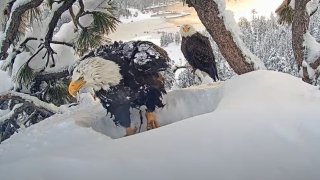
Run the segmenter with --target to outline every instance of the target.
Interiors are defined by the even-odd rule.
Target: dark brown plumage
[[[141,106],[145,106],[147,112],[153,112],[158,107],[163,107],[162,99],[162,95],[166,93],[164,85],[164,80],[159,72],[166,70],[169,66],[170,59],[164,50],[151,42],[143,41],[132,41],[126,43],[116,42],[111,45],[105,45],[88,54],[85,58],[100,57],[107,61],[111,61],[117,64],[120,68],[120,72],[122,79],[119,84],[115,86],[111,86],[109,90],[102,89],[95,92],[95,95],[100,99],[103,106],[112,116],[115,116],[115,123],[125,127],[130,127],[130,116],[129,107],[140,109]]]
[[[188,25],[184,25],[181,29],[182,40],[181,45],[181,50],[183,54],[188,62],[193,68],[194,70],[198,69],[205,72],[215,81],[219,79],[214,55],[213,50],[210,43],[209,38],[195,31],[192,27]]]

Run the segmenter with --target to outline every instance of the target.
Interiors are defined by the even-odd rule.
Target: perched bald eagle
[[[146,107],[146,116],[149,129],[157,128],[158,124],[152,112],[158,107],[163,107],[162,99],[162,95],[166,93],[164,86],[164,80],[159,72],[166,70],[169,66],[170,59],[165,51],[151,42],[141,41],[132,41],[127,43],[120,43],[116,42],[112,45],[105,45],[90,53],[83,59],[73,71],[72,80],[69,86],[69,93],[74,96],[78,93],[80,89],[86,89],[94,93],[108,113],[114,116],[116,125],[121,125],[127,129],[127,135],[134,134],[134,129],[130,127],[131,122],[130,117],[130,108],[137,108]]]
[[[182,37],[181,48],[181,50],[188,63],[192,66],[193,70],[199,69],[200,70],[205,72],[215,81],[219,79],[214,55],[213,50],[210,44],[209,38],[203,35],[198,32],[190,25],[182,25],[180,29],[180,33]]]

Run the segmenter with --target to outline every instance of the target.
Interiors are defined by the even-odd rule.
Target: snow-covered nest
[[[40,179],[65,180],[110,179],[114,180],[137,179],[169,180],[184,179],[206,179],[211,180],[232,179],[247,180],[252,179],[267,180],[317,180],[320,176],[320,127],[320,92],[316,87],[306,84],[299,79],[286,74],[267,71],[258,71],[236,77],[228,81],[222,86],[214,85],[175,91],[171,92],[167,98],[167,109],[156,113],[162,124],[168,124],[160,118],[167,119],[173,118],[171,122],[184,120],[150,131],[124,138],[113,140],[91,129],[77,126],[75,121],[85,117],[93,119],[99,119],[98,107],[73,107],[64,114],[56,115],[14,136],[0,145],[0,179],[7,180],[29,180]],[[197,114],[203,114],[198,116],[190,117]]]

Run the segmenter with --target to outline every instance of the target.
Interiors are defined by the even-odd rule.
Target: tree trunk
[[[298,68],[300,72],[302,69],[303,81],[304,81],[308,83],[311,83],[311,79],[310,79],[307,71],[307,67],[303,67],[305,48],[303,45],[304,39],[304,34],[306,33],[309,26],[309,22],[310,18],[306,11],[306,7],[307,3],[311,0],[295,0],[295,4],[293,20],[292,27],[292,42],[295,59],[298,65]]]
[[[226,26],[219,10],[218,4],[213,0],[187,0],[186,2],[190,7],[194,7],[201,21],[218,46],[220,51],[233,70],[238,74],[243,74],[255,70],[253,64],[249,64],[246,60],[246,57],[240,48],[236,43],[230,31],[227,30]]]

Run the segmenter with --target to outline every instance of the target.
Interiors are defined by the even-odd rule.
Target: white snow
[[[309,63],[312,63],[317,60],[320,56],[320,45],[316,40],[310,33],[311,32],[306,32],[306,34],[304,36],[304,41],[303,45],[306,47],[308,56],[307,57],[306,61]]]
[[[11,89],[12,85],[12,82],[10,76],[7,74],[8,73],[1,70],[0,71],[0,93],[4,92],[5,91],[9,91],[7,90]],[[1,64],[0,66],[1,68]]]
[[[18,74],[18,73],[20,69],[28,60],[31,55],[29,55],[31,54],[27,52],[23,52],[17,55],[12,68],[12,79],[15,80],[17,78]],[[7,63],[11,62],[7,60]]]
[[[320,4],[320,0],[312,0],[308,2],[306,6],[306,10],[309,15],[310,15],[314,12],[316,11]]]
[[[295,0],[291,0],[289,4],[289,6],[293,7],[291,8],[294,9],[295,9]]]
[[[122,17],[120,19],[121,22],[126,23],[141,21],[149,19],[152,19],[151,16],[153,14],[149,13],[145,13],[145,14],[138,10],[133,8],[127,8],[127,10],[129,10],[132,15],[137,15],[136,17],[132,17],[128,18]]]
[[[28,3],[32,1],[33,0],[16,0],[13,5],[11,11],[12,12],[14,12],[16,9],[17,8]]]
[[[7,34],[3,33],[3,31],[0,31],[0,50],[2,47],[3,42],[5,39],[6,35]]]
[[[37,107],[41,107],[51,111],[51,112],[56,113],[60,113],[60,109],[56,106],[53,104],[44,102],[33,96],[31,96],[27,94],[17,92],[9,91],[7,92],[2,92],[2,94],[16,96],[20,97],[26,100],[27,101],[31,102],[37,106]]]
[[[315,77],[316,73],[314,69],[305,61],[303,61],[302,64],[302,66],[307,68],[308,77],[311,79],[313,79]],[[300,73],[303,75],[303,72]]]
[[[221,17],[224,21],[225,25],[227,29],[232,35],[234,41],[238,46],[244,54],[246,62],[253,65],[255,70],[264,69],[266,69],[263,62],[248,49],[244,44],[240,37],[240,30],[235,20],[233,12],[229,10],[226,10],[225,5],[225,1],[223,0],[213,0],[217,3],[220,13]]]
[[[168,53],[168,54],[171,60],[172,60],[176,63],[179,63],[179,65],[183,66],[186,62],[184,55],[182,53],[181,49],[181,45],[179,44],[174,43],[170,43],[169,45],[168,43],[168,46],[162,48]]]
[[[10,117],[14,115],[16,109],[20,108],[23,104],[16,104],[11,111],[6,114],[2,114],[0,118],[0,123],[1,123],[10,118]],[[0,110],[0,111],[5,112],[1,110]]]
[[[65,45],[51,44],[51,48],[58,54],[54,55],[55,61],[55,67],[47,67],[46,72],[56,72],[69,66],[75,63],[78,58],[79,58],[72,47],[66,46]],[[66,23],[61,26],[59,31],[53,36],[53,40],[63,42],[69,43],[73,43],[76,38],[78,34],[75,31],[74,26],[72,22]],[[30,63],[30,67],[31,67],[37,71],[42,70],[45,66],[46,62],[46,58],[42,59],[46,51],[44,48],[38,55],[34,57]],[[39,39],[44,38],[46,33],[45,29],[46,23],[42,23],[40,24],[35,24],[34,28],[26,33],[26,37],[39,37]],[[14,69],[18,70],[21,66],[24,63],[28,60],[31,55],[32,54],[24,52],[16,57],[19,59],[15,61],[14,65]],[[29,41],[27,45],[34,54],[41,42],[40,40],[38,41]],[[52,61],[50,58],[49,66],[52,65]],[[48,19],[45,21],[49,21]]]
[[[23,179],[27,180],[40,179],[52,180],[75,179],[79,180],[96,179],[110,179],[114,180],[129,179],[151,179],[155,180],[198,179],[231,179],[246,180],[250,179],[269,180],[299,180],[303,179],[316,180],[320,178],[320,142],[319,118],[320,92],[316,87],[306,84],[299,79],[286,74],[267,71],[257,71],[238,76],[228,81],[222,86],[207,86],[170,92],[163,114],[160,109],[157,115],[161,124],[166,124],[161,118],[167,119],[171,122],[183,119],[185,120],[153,130],[124,138],[113,140],[89,128],[80,127],[75,124],[76,119],[93,119],[102,117],[98,112],[98,103],[91,105],[87,104],[72,108],[66,113],[56,115],[15,135],[0,145],[0,179],[18,180]],[[100,122],[99,127],[104,124]]]
[[[1,0],[0,3],[0,12],[1,12],[3,13],[5,9],[6,7],[7,9],[7,5],[9,1],[10,0]],[[2,15],[0,17],[0,31],[2,31],[4,30],[4,26],[2,25],[5,25],[6,17]],[[1,43],[1,39],[0,41]],[[0,33],[1,35],[1,32]]]
[[[160,3],[161,4],[150,6],[143,9],[145,10],[150,10],[160,8],[169,6],[177,4],[179,4],[179,2],[173,2],[171,3],[164,4]]]
[[[11,12],[10,17],[6,22],[5,30],[2,31],[4,32],[2,36],[4,37],[1,37],[0,35],[0,49],[2,45],[4,40],[5,40],[5,36],[10,30],[10,26],[9,26],[12,20],[11,18],[13,14],[13,13],[16,9],[17,8],[28,3],[32,1],[33,0],[16,0],[13,5],[11,9]],[[8,3],[10,2],[6,0],[3,2],[4,4],[1,3],[0,5],[3,5]],[[4,21],[4,19],[3,18],[5,16],[1,15],[2,17],[0,22],[3,23]],[[3,13],[3,8],[0,8],[1,11],[2,9],[1,13]]]
[[[84,27],[89,27],[93,22],[94,21],[93,16],[92,14],[88,14],[88,15],[83,16],[79,18],[79,23]]]

